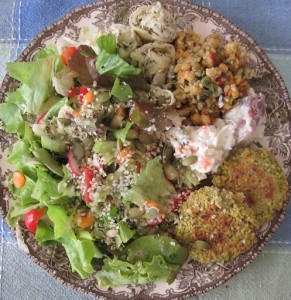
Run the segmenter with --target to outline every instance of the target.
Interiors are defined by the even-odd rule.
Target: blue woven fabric
[[[191,2],[209,7],[224,15],[251,35],[262,47],[281,74],[287,85],[289,92],[291,92],[291,1],[287,0],[266,1],[262,0],[220,0],[198,1]],[[281,226],[267,246],[259,260],[253,265],[223,286],[201,298],[208,299],[260,299],[291,299],[290,289],[291,267],[291,209],[290,206],[288,212]],[[0,81],[5,76],[5,62],[15,60],[18,56],[29,43],[33,37],[51,23],[76,7],[95,2],[88,0],[0,0]],[[18,249],[14,238],[0,216],[0,300],[33,299],[92,299],[92,298],[65,287],[53,279],[37,266],[23,253]],[[261,291],[257,288],[261,286]]]

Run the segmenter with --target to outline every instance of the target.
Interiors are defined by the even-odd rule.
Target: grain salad
[[[175,43],[176,53],[176,65],[174,71],[177,77],[176,89],[174,95],[177,100],[176,105],[181,116],[186,117],[183,123],[197,125],[207,125],[211,124],[224,113],[234,107],[237,102],[248,94],[249,88],[248,80],[254,76],[254,72],[247,66],[247,53],[243,46],[237,41],[232,41],[224,42],[221,35],[217,34],[208,35],[203,42],[199,35],[192,31],[178,32]]]
[[[7,161],[16,169],[8,177],[9,190],[14,200],[7,217],[10,226],[15,228],[22,221],[41,246],[56,242],[63,246],[72,268],[83,279],[93,275],[101,288],[128,284],[144,284],[160,280],[171,284],[189,256],[200,262],[207,263],[228,261],[251,249],[255,242],[258,228],[272,219],[274,212],[281,208],[286,192],[280,167],[273,161],[266,166],[281,175],[272,181],[276,187],[282,187],[281,192],[270,195],[268,207],[260,203],[262,210],[248,205],[250,195],[246,186],[250,185],[255,193],[252,197],[256,198],[262,172],[253,172],[251,184],[245,179],[232,178],[232,158],[237,157],[234,164],[240,167],[244,159],[240,151],[252,152],[253,141],[262,137],[267,116],[265,96],[251,87],[248,81],[255,73],[248,67],[248,53],[239,41],[226,41],[217,33],[203,39],[194,31],[178,32],[174,17],[158,2],[152,5],[139,7],[129,17],[129,25],[112,24],[103,33],[82,29],[78,40],[60,36],[56,43],[39,50],[32,61],[9,63],[7,67],[9,76],[20,81],[20,87],[14,92],[7,94],[6,102],[0,105],[0,118],[8,132],[17,134],[17,141],[10,147]],[[268,209],[268,218],[260,218]],[[245,187],[235,190],[244,181]],[[261,156],[254,153],[253,161]]]

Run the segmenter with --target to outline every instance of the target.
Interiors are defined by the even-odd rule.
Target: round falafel
[[[225,161],[213,175],[213,184],[218,187],[227,189],[233,192],[242,192],[245,196],[245,200],[249,207],[253,209],[259,227],[273,219],[275,211],[279,211],[282,207],[288,191],[288,184],[282,169],[275,157],[272,153],[262,148],[250,148],[241,148],[237,150],[225,160]]]
[[[255,218],[252,212],[244,202],[244,195],[241,193],[233,193],[224,189],[220,189],[215,187],[205,187],[193,192],[183,204],[180,209],[179,221],[175,229],[176,238],[183,244],[189,247],[189,256],[202,263],[221,262],[228,261],[251,249],[256,241],[256,236],[255,229],[257,226]]]

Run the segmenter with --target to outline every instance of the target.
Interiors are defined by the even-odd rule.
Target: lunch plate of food
[[[253,261],[281,224],[287,209],[291,179],[290,160],[291,104],[287,90],[281,77],[261,48],[250,36],[221,15],[209,9],[183,1],[114,1],[108,0],[87,5],[72,11],[37,35],[16,61],[7,63],[7,74],[0,89],[1,151],[1,191],[0,212],[15,234],[20,245],[35,262],[67,286],[101,298],[118,299],[183,298],[204,293],[222,284]]]

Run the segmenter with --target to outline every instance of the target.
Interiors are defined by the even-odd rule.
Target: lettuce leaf
[[[107,52],[104,50],[102,50],[96,61],[96,68],[98,72],[102,75],[105,74],[105,75],[109,75],[117,77],[126,77],[135,75],[139,75],[141,73],[141,69],[140,68],[136,68],[125,61],[116,54],[111,54]]]
[[[54,117],[58,116],[58,114],[61,108],[68,102],[68,98],[66,96],[58,101],[49,109],[44,118],[44,120],[52,119]]]
[[[134,235],[135,231],[131,230],[129,226],[124,222],[123,221],[119,221],[118,223],[119,229],[119,233],[116,237],[116,247],[119,248],[123,242],[124,243],[125,243],[129,241]]]
[[[165,198],[169,198],[169,196],[173,191],[173,187],[167,180],[164,175],[162,166],[160,162],[160,157],[156,157],[148,162],[145,169],[135,176],[134,181],[132,188],[127,191],[122,201],[126,204],[133,203],[139,206],[143,205],[144,201],[151,199],[162,204]]]
[[[114,141],[101,141],[97,140],[94,145],[92,151],[93,149],[93,152],[101,154],[104,154],[108,152],[114,151],[116,146],[116,142]]]
[[[92,151],[101,155],[103,159],[103,161],[105,165],[109,165],[113,162],[115,157],[116,147],[117,146],[116,141],[99,141],[97,140],[94,145]]]
[[[0,118],[4,123],[6,131],[10,132],[11,133],[17,133],[19,136],[23,136],[24,134],[25,123],[22,117],[21,111],[17,105],[13,103],[4,103],[0,104]]]
[[[116,54],[117,52],[117,47],[115,35],[111,34],[107,34],[109,35],[104,35],[100,36],[97,40],[97,44],[100,49],[100,50],[104,50],[108,53],[112,54]]]
[[[95,271],[92,265],[92,258],[101,258],[102,254],[95,245],[93,241],[85,239],[81,240],[64,238],[60,240],[64,248],[70,261],[71,267],[72,267],[72,271],[76,271],[83,279],[87,277]]]
[[[35,187],[35,183],[33,180],[26,176],[25,185],[21,188],[15,188],[14,184],[9,184],[9,190],[12,194],[14,196],[20,199],[20,202],[22,206],[27,206],[27,205],[39,203],[40,202],[36,199],[32,197],[32,193]]]
[[[57,175],[61,177],[63,176],[63,171],[62,167],[52,156],[47,150],[43,148],[39,148],[39,146],[33,148],[32,153],[34,154],[38,161],[39,161],[44,165],[50,170]]]
[[[39,208],[39,203],[36,204],[22,205],[20,201],[16,201],[18,202],[14,202],[13,206],[10,208],[6,218],[7,221],[9,226],[13,228],[15,228],[18,222],[22,217],[25,214],[32,209],[36,209]]]
[[[109,129],[109,131],[111,131],[113,135],[117,140],[121,140],[124,144],[126,141],[126,137],[129,129],[132,127],[133,123],[129,122],[127,122],[125,127],[124,128],[116,129]]]
[[[176,240],[165,235],[146,235],[138,238],[132,242],[123,249],[119,255],[119,259],[128,261],[132,263],[139,261],[146,261],[148,262],[152,260],[153,256],[162,256],[165,261],[170,264],[179,265],[183,265],[188,258],[188,249],[180,245]]]
[[[30,144],[28,141],[24,140],[19,140],[14,143],[12,148],[10,152],[8,152],[8,157],[6,161],[10,164],[14,165],[16,169],[20,170],[21,171],[27,176],[35,181],[36,181],[37,177],[36,171],[36,167],[40,164],[36,159],[32,157],[30,150]]]
[[[6,93],[6,95],[5,102],[8,103],[12,103],[18,105],[18,106],[22,104],[25,100],[22,95],[21,90],[21,88],[19,88],[15,91],[14,91]]]
[[[76,197],[80,194],[75,190],[72,180],[72,178],[67,167],[64,164],[62,169],[64,175],[62,179],[58,184],[58,189],[59,193],[63,194],[69,197]]]
[[[117,77],[112,88],[111,93],[114,96],[118,99],[123,102],[126,102],[130,100],[131,97],[132,99],[132,90],[129,84],[128,84],[124,82],[120,82],[120,79],[118,78]]]
[[[12,62],[7,64],[7,70],[9,75],[23,84],[17,91],[24,100],[25,107],[27,112],[36,115],[38,115],[45,111],[44,110],[43,106],[53,92],[53,89],[51,81],[54,71],[55,64],[58,59],[57,53],[50,48],[48,49],[43,49],[36,57],[35,61],[25,62]]]
[[[73,230],[72,225],[72,219],[69,215],[68,217],[66,210],[60,206],[56,205],[49,205],[48,207],[47,214],[49,218],[54,224],[54,236],[56,239],[63,238],[72,239],[76,239],[76,236]]]
[[[174,280],[176,274],[181,267],[178,265],[174,265],[166,263],[162,256],[154,256],[150,262],[145,262],[139,261],[133,264],[128,262],[122,261],[116,258],[112,259],[108,258],[104,260],[104,265],[102,269],[96,273],[96,279],[98,280],[98,284],[102,287],[109,287],[121,285],[126,284],[144,284],[152,282],[159,280],[163,280],[170,283]]]
[[[58,188],[58,186],[60,182],[60,180],[53,178],[50,174],[45,171],[41,169],[37,169],[37,180],[31,196],[36,199],[39,199],[40,202],[45,205],[54,204],[63,204],[67,202],[72,200],[74,198],[60,192]]]
[[[57,49],[55,45],[51,44],[52,45],[49,45],[42,49],[38,50],[38,52],[36,54],[36,58],[40,59],[43,58],[54,56],[56,56],[57,58],[58,54]]]
[[[45,245],[49,242],[51,242],[55,240],[54,235],[54,231],[52,227],[40,220],[37,225],[37,229],[35,235],[35,239],[38,241],[41,246]]]
[[[92,262],[93,258],[101,258],[102,254],[91,239],[78,239],[72,227],[72,220],[71,216],[68,216],[66,210],[60,206],[54,205],[48,205],[47,215],[54,224],[54,239],[62,244],[65,249],[67,255],[69,259],[72,269],[72,271],[76,271],[83,279],[87,277],[94,272],[94,267],[93,269]],[[45,238],[52,238],[51,233],[47,228],[45,233],[43,229],[41,240],[45,242]]]

